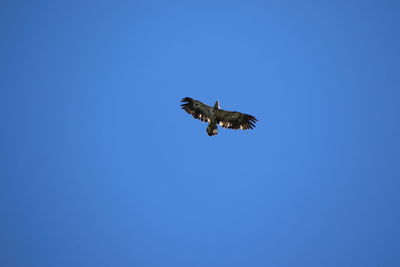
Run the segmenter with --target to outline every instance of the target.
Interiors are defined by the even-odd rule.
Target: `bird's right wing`
[[[205,122],[210,122],[211,120],[211,113],[213,108],[201,102],[188,97],[186,97],[180,101],[185,103],[181,105],[182,109],[189,113],[190,114],[196,119],[198,119]]]

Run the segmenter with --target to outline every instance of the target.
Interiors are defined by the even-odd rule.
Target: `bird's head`
[[[219,101],[217,100],[215,103],[214,108],[216,109],[220,109]]]

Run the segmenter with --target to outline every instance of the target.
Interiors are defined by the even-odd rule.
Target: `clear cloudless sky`
[[[288,1],[36,1],[6,1],[0,3],[0,267],[79,267],[96,266],[179,267],[350,266],[400,266],[400,119],[400,1]],[[254,131],[219,130],[219,136],[208,137],[205,125],[180,109],[180,99],[187,96],[212,104],[218,99],[223,109],[242,111],[260,119]]]

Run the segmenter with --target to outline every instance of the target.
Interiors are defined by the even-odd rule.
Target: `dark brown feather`
[[[212,107],[208,106],[201,102],[188,97],[186,97],[181,100],[181,102],[184,102],[181,106],[183,110],[190,114],[196,119],[198,119],[204,122],[210,122],[211,113]]]
[[[251,115],[245,114],[239,112],[231,111],[220,110],[218,113],[217,117],[220,122],[219,122],[222,127],[232,129],[244,129],[242,130],[252,129],[255,127],[255,123],[258,121],[255,117]]]

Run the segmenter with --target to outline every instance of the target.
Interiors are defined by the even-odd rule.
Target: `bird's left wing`
[[[220,125],[225,128],[234,129],[243,129],[241,130],[253,129],[255,126],[256,121],[258,121],[254,116],[234,111],[230,111],[220,110],[218,112],[217,118],[219,122]]]
[[[210,122],[211,120],[211,115],[212,107],[209,106],[201,102],[188,97],[185,97],[180,101],[185,103],[181,104],[182,109],[183,109],[190,114],[195,118],[205,122]]]

